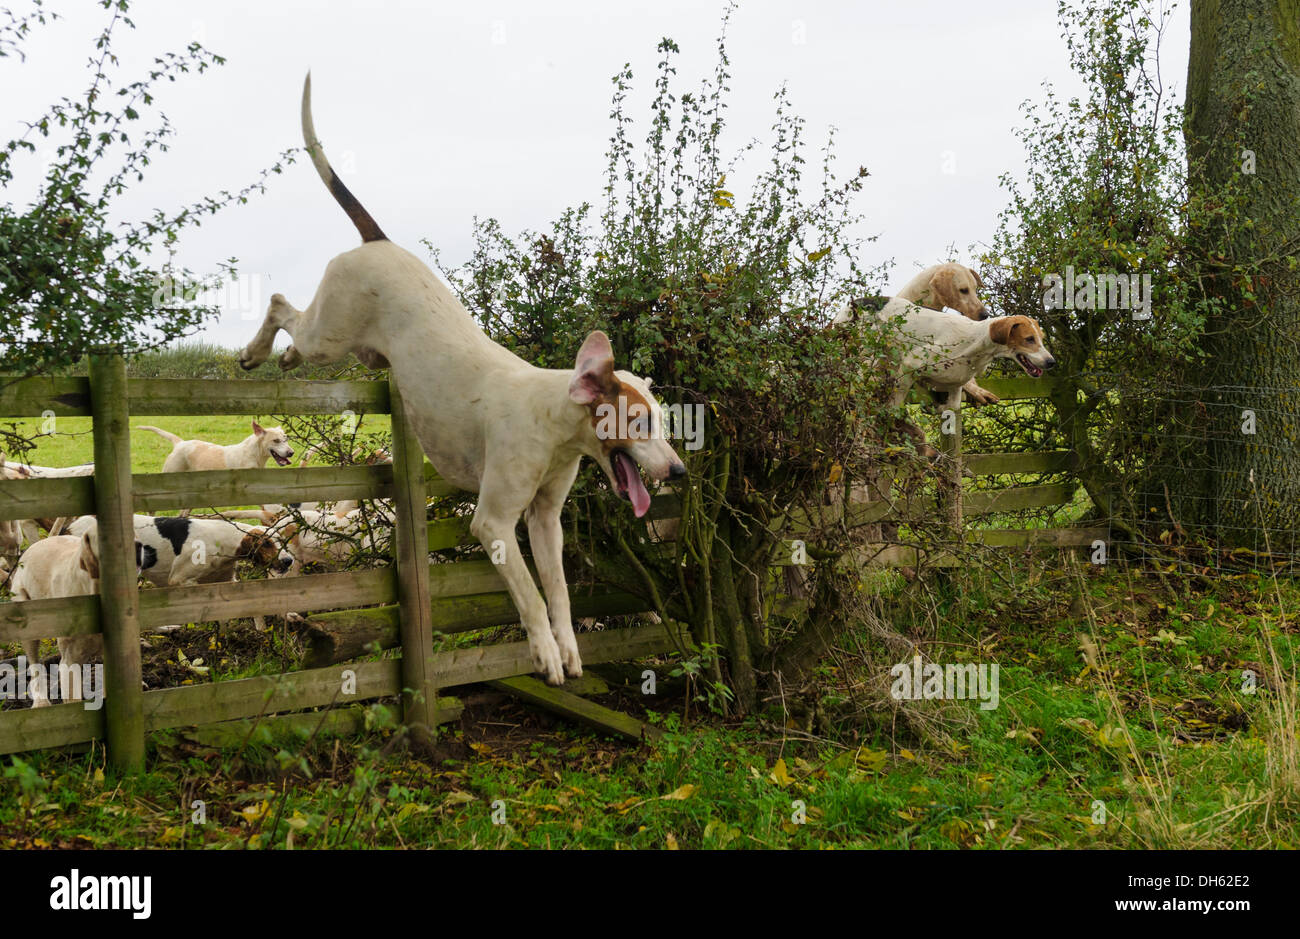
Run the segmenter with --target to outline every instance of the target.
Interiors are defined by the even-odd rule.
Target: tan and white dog
[[[333,362],[351,352],[370,368],[388,367],[409,408],[411,424],[427,456],[444,480],[479,494],[471,530],[490,553],[505,556],[500,570],[528,635],[533,666],[553,685],[582,672],[561,556],[564,539],[559,515],[585,455],[598,463],[615,492],[630,501],[638,518],[651,504],[640,470],[657,480],[684,475],[687,469],[665,439],[662,411],[645,380],[625,371],[615,371],[612,344],[602,331],[591,332],[578,351],[573,370],[538,369],[488,338],[467,310],[421,260],[389,241],[372,217],[338,179],[318,143],[310,112],[310,74],[304,85],[301,114],[303,136],[317,173],[361,234],[363,244],[330,260],[313,301],[301,312],[279,295],[273,296],[261,329],[241,354],[241,366],[254,368],[268,357],[278,331],[284,329],[294,341],[280,357],[280,366]],[[546,599],[539,594],[516,540],[515,527],[522,514],[527,520],[530,544]],[[609,421],[611,411],[628,419]]]
[[[946,262],[928,267],[921,271],[899,290],[895,297],[910,300],[921,306],[939,310],[948,307],[975,321],[987,319],[991,314],[977,293],[983,286],[982,280],[975,270],[955,262]]]
[[[98,532],[93,520],[80,535],[56,535],[35,543],[24,552],[15,571],[11,586],[15,601],[22,601],[93,594],[97,593],[100,573],[98,554]],[[86,663],[102,655],[102,636],[96,635],[57,638],[61,664],[69,667]],[[39,663],[39,640],[23,640],[22,648],[29,664]],[[135,544],[137,571],[151,567],[153,560],[137,540]],[[50,703],[46,689],[39,683],[32,690],[33,707],[41,707]]]
[[[977,321],[949,312],[925,308],[896,296],[877,315],[882,322],[898,321],[900,337],[906,348],[897,367],[897,376],[890,403],[895,406],[901,405],[913,385],[918,384],[947,396],[942,406],[956,411],[960,406],[962,389],[998,358],[1012,358],[1029,376],[1037,378],[1057,363],[1047,348],[1039,324],[1030,317],[1017,315]],[[923,431],[908,422],[906,427],[918,451],[932,459],[939,453],[926,442]]]
[[[223,446],[199,440],[185,440],[174,434],[153,426],[141,425],[135,429],[152,431],[172,443],[174,447],[165,460],[162,469],[164,473],[204,470],[237,469],[262,469],[272,458],[280,467],[289,465],[294,452],[283,429],[279,427],[265,429],[253,420],[251,436],[236,444]]]
[[[975,270],[955,262],[946,262],[923,269],[895,295],[895,299],[909,300],[920,306],[938,310],[949,308],[974,321],[984,321],[992,315],[977,293],[983,286],[982,280]],[[974,377],[963,388],[976,405],[996,404],[1000,400],[998,396],[978,385]]]
[[[304,506],[274,519],[269,511],[263,516],[265,525],[283,544],[294,561],[284,576],[297,576],[305,566],[314,565],[331,568],[344,564],[358,551],[373,554],[385,554],[389,548],[392,519],[375,510],[366,519],[361,508],[341,512],[337,510],[325,511]]]
[[[911,301],[919,306],[935,310],[952,309],[973,321],[982,321],[990,317],[991,313],[978,294],[984,285],[976,270],[955,262],[945,262],[930,266],[920,271],[891,298]],[[1000,399],[994,394],[984,389],[972,378],[964,388],[974,404],[996,404]],[[860,311],[851,306],[836,317],[836,322],[844,322],[856,318]]]

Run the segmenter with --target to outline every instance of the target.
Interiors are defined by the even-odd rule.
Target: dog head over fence
[[[641,468],[653,479],[662,480],[686,475],[686,466],[667,442],[662,408],[651,392],[650,382],[626,371],[615,371],[612,346],[604,332],[594,331],[587,337],[578,353],[569,387],[570,401],[587,407],[591,414],[588,454],[599,463],[616,492],[631,503],[637,517],[643,516],[650,506],[650,495],[641,478]]]

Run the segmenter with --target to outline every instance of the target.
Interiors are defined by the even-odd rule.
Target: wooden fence
[[[843,490],[822,507],[798,509],[779,521],[791,539],[802,532],[837,528],[879,530],[882,523],[904,523],[921,517],[932,523],[938,507],[945,529],[928,544],[873,543],[869,536],[853,556],[859,564],[912,568],[922,561],[931,566],[942,567],[963,563],[951,549],[958,543],[990,549],[1026,550],[1086,547],[1111,538],[1110,528],[1098,525],[1027,528],[986,527],[990,518],[1034,510],[1055,510],[1074,502],[1081,486],[1072,476],[1076,455],[1070,450],[967,453],[963,449],[962,415],[971,413],[965,409],[956,416],[952,433],[929,437],[940,445],[941,457],[933,467],[936,486],[905,490],[897,485],[898,477],[886,473],[874,481],[843,480],[830,488]],[[1050,399],[1057,386],[1053,379],[981,377],[980,384],[1006,402]],[[657,497],[648,517],[657,539],[670,542],[675,536],[676,496]],[[932,403],[927,395],[914,390],[908,403],[927,407]],[[1026,485],[1019,481],[1024,476],[1058,477],[1055,481]],[[996,486],[971,488],[971,480],[992,481]],[[790,561],[778,561],[778,566],[789,567]]]
[[[101,576],[99,595],[0,604],[0,642],[102,633],[104,640],[106,693],[101,711],[71,702],[44,708],[0,710],[0,754],[105,740],[112,765],[132,773],[142,768],[146,734],[171,728],[205,727],[212,738],[241,739],[254,722],[283,727],[326,727],[339,733],[362,726],[362,709],[337,706],[401,694],[403,724],[421,734],[459,714],[459,701],[437,697],[438,690],[483,681],[582,717],[585,701],[529,678],[532,668],[526,641],[437,652],[434,631],[447,634],[519,621],[495,567],[487,560],[429,564],[429,552],[468,543],[468,518],[428,520],[426,500],[455,491],[431,470],[406,422],[399,392],[387,382],[127,379],[122,358],[93,358],[88,378],[31,378],[0,389],[0,416],[92,416],[96,473],[90,477],[0,481],[0,520],[92,514],[99,516]],[[286,578],[137,590],[132,514],[173,509],[343,499],[393,499],[395,564],[384,568]],[[131,474],[129,419],[139,416],[344,414],[392,414],[393,464],[389,465]],[[366,621],[391,627],[378,646],[400,648],[400,657],[345,664],[373,648],[314,650],[307,659],[332,663],[277,675],[142,691],[141,629],[179,622],[220,620],[274,611],[307,613],[366,607]],[[669,624],[578,634],[584,665],[623,661],[682,648],[686,638]],[[574,617],[647,612],[645,600],[609,589],[573,587]],[[636,733],[640,724],[628,718],[625,732]],[[347,616],[337,611],[313,619]]]
[[[1074,548],[1110,540],[1109,528],[1096,526],[1011,529],[1002,527],[984,527],[990,517],[1031,510],[1059,509],[1074,502],[1081,486],[1071,475],[1076,459],[1072,450],[1025,452],[967,453],[963,447],[963,410],[954,423],[953,432],[936,438],[942,455],[937,465],[940,476],[937,496],[947,529],[946,537],[936,539],[936,548],[925,560],[934,567],[962,563],[942,544],[956,542],[993,549]],[[912,514],[905,502],[909,498],[885,484],[874,493],[860,494],[844,512],[848,525],[877,523]],[[1051,398],[1056,387],[1054,379],[982,377],[979,384],[1006,402]],[[874,563],[892,566],[915,566],[921,559],[922,548],[909,545],[892,544],[869,546],[865,554]],[[1032,475],[1061,476],[1062,480],[1030,485],[1019,484],[1019,477]],[[1000,484],[1000,488],[970,488],[974,479]],[[913,403],[929,401],[914,392]],[[925,493],[922,498],[934,499],[934,493]]]
[[[9,417],[92,415],[96,471],[93,477],[0,481],[0,520],[91,514],[99,516],[101,571],[100,595],[0,604],[0,642],[103,633],[107,694],[101,711],[74,702],[43,708],[0,711],[0,754],[106,740],[110,761],[129,772],[142,767],[146,734],[171,728],[202,727],[210,739],[243,740],[253,723],[346,732],[362,727],[362,709],[341,706],[400,694],[406,727],[420,733],[459,715],[459,701],[436,697],[439,690],[483,681],[583,720],[594,705],[532,679],[527,641],[436,651],[434,637],[519,621],[496,567],[484,559],[429,564],[428,553],[471,543],[468,516],[428,520],[426,500],[455,492],[428,465],[406,422],[399,392],[387,382],[128,379],[121,358],[93,359],[89,378],[32,378],[0,389],[0,415]],[[394,500],[394,563],[391,567],[277,579],[138,590],[133,562],[133,512],[346,498]],[[344,414],[392,414],[392,465],[131,474],[129,418],[140,416]],[[305,669],[274,675],[142,692],[140,630],[165,624],[245,617],[270,611],[310,613]],[[964,454],[959,422],[955,433],[942,436],[948,516],[966,541],[995,548],[1069,547],[1107,538],[1105,529],[981,529],[965,523],[999,513],[1068,504],[1078,487],[1071,481],[966,492],[965,478],[1069,473],[1072,452]],[[688,647],[689,640],[677,627],[665,624],[578,634],[584,664],[613,663]],[[649,612],[646,600],[607,587],[572,587],[574,617]],[[981,384],[1008,401],[1049,396],[1051,379],[986,379]],[[874,500],[839,508],[853,525],[887,520],[901,511],[893,493],[883,492]],[[876,564],[913,565],[922,549],[905,545],[878,546],[869,556]],[[675,495],[656,496],[650,518],[672,518]],[[377,649],[400,649],[400,657],[354,662]],[[620,727],[633,736],[645,729],[629,717]],[[618,725],[612,711],[596,719],[603,727]]]

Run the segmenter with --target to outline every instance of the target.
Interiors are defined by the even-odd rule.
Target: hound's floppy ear
[[[569,386],[569,398],[576,403],[586,405],[613,394],[617,387],[617,381],[614,375],[614,364],[612,347],[606,334],[598,330],[590,333],[577,354],[574,373]]]
[[[1013,317],[1003,317],[993,321],[989,328],[989,335],[991,340],[996,343],[1002,345],[1008,345],[1010,341],[1012,330],[1016,324],[1012,322]]]
[[[89,576],[93,580],[98,580],[100,576],[99,562],[95,550],[95,545],[90,532],[83,533],[79,561],[79,565]]]
[[[945,306],[949,306],[953,293],[952,286],[953,274],[945,265],[931,277],[929,284],[932,300],[937,301],[925,304],[935,309],[940,309]]]
[[[982,289],[984,285],[980,276],[977,271],[969,267],[967,268],[974,280],[978,289]]]
[[[265,432],[264,428],[259,425],[257,421],[252,421],[252,427],[253,433],[258,436],[262,436]]]

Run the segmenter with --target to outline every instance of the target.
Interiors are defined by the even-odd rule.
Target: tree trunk
[[[1300,305],[1296,274],[1280,263],[1248,285],[1230,272],[1212,272],[1205,289],[1225,301],[1224,312],[1208,323],[1204,347],[1209,359],[1201,381],[1214,425],[1207,453],[1209,475],[1196,522],[1215,532],[1224,544],[1293,551],[1300,519],[1300,346],[1293,340],[1300,331]],[[1300,0],[1193,0],[1187,103],[1188,150],[1193,160],[1192,188],[1210,193],[1235,180],[1243,184],[1244,210],[1256,226],[1239,237],[1208,230],[1209,245],[1230,257],[1264,257],[1300,240],[1300,214],[1296,210],[1300,174]]]
[[[734,534],[729,517],[720,521],[713,553],[713,594],[715,622],[719,625],[720,638],[726,648],[732,690],[735,696],[732,710],[738,717],[753,713],[757,703],[757,686],[754,657],[746,622],[737,594],[736,581],[739,574],[732,562],[731,555]]]

